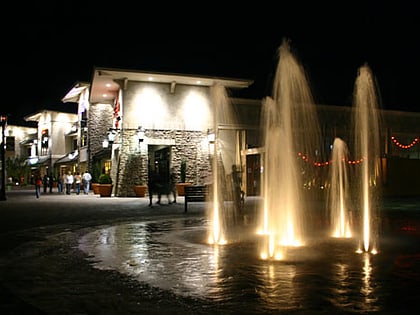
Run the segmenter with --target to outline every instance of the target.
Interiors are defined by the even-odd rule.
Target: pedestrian
[[[43,185],[43,181],[40,175],[38,175],[40,174],[36,175],[35,180],[35,186],[36,198],[39,198],[41,193],[41,186]]]
[[[82,180],[82,175],[81,177],[80,172],[77,172],[75,176],[74,174],[75,190],[77,195],[81,194],[80,193],[80,191]]]
[[[63,193],[66,193],[67,195],[67,174],[63,173],[62,177],[63,183]]]
[[[53,186],[54,182],[54,178],[50,173],[49,180],[49,193],[52,193]]]
[[[57,183],[58,191],[59,193],[63,193],[63,178],[61,174],[59,174],[57,179]]]
[[[66,194],[68,195],[72,194],[71,193],[72,186],[74,182],[74,177],[71,172],[68,172],[67,176],[66,177]]]
[[[172,194],[173,198],[173,199],[172,203],[176,203],[176,198],[177,194],[176,187],[176,175],[174,171],[174,168],[171,168],[169,176],[169,194],[170,194]],[[169,195],[168,196],[169,203],[171,203],[169,199]]]
[[[84,188],[84,194],[89,194],[90,187],[90,183],[92,179],[92,178],[91,174],[87,171],[85,171],[82,176]]]
[[[153,194],[156,193],[158,194],[158,199],[157,203],[160,204],[160,193],[158,190],[159,181],[157,173],[154,171],[149,171],[148,180],[148,186],[149,202],[149,206],[152,207],[152,204]]]
[[[43,192],[46,193],[47,193],[47,189],[49,181],[49,178],[46,173],[43,177]]]

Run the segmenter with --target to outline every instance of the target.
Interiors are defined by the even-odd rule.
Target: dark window
[[[15,151],[15,137],[9,137],[11,136],[7,137],[6,138],[6,151]]]

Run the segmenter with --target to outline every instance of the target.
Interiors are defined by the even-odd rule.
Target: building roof
[[[253,84],[254,80],[202,76],[198,75],[178,74],[139,71],[102,68],[96,68],[94,71],[90,95],[90,103],[98,103],[103,102],[108,103],[115,99],[116,94],[120,87],[125,85],[127,81],[151,82],[167,83],[173,86],[177,84],[204,86],[212,86],[218,84],[222,85],[228,88],[246,88]]]

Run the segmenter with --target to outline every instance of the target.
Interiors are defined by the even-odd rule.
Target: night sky
[[[258,5],[226,8],[209,2],[201,7],[189,7],[189,11],[175,12],[175,5],[164,10],[155,8],[100,8],[88,7],[83,13],[75,11],[76,7],[65,10],[53,7],[33,8],[36,19],[23,19],[2,29],[4,73],[3,83],[5,98],[2,103],[1,112],[9,115],[9,124],[24,124],[22,117],[42,109],[76,110],[75,104],[62,104],[61,99],[77,81],[90,82],[94,67],[106,67],[161,72],[182,73],[221,77],[251,79],[256,81],[248,90],[234,92],[233,96],[261,99],[271,94],[273,77],[277,66],[277,51],[284,38],[288,39],[296,56],[306,70],[315,100],[318,104],[350,106],[358,68],[367,62],[377,80],[382,109],[420,112],[420,101],[418,97],[420,65],[420,17],[414,1],[400,1],[396,4],[386,4],[381,1],[352,1],[349,5],[337,2],[336,6],[314,4],[312,0],[310,6],[295,1],[293,6],[277,3],[271,7]]]

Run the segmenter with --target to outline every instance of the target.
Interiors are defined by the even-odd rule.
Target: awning
[[[56,160],[54,164],[73,164],[78,162],[78,152],[76,151],[72,152],[71,152],[63,156],[57,160]]]
[[[40,157],[35,157],[29,158],[27,159],[28,163],[29,166],[34,167],[45,165],[49,165],[51,160],[49,156],[42,156]]]
[[[107,158],[111,158],[111,149],[109,146],[108,148],[104,148],[94,154],[93,153],[93,158],[96,159]]]
[[[24,140],[23,140],[18,144],[22,145],[26,145],[33,144],[36,139],[26,139]]]

